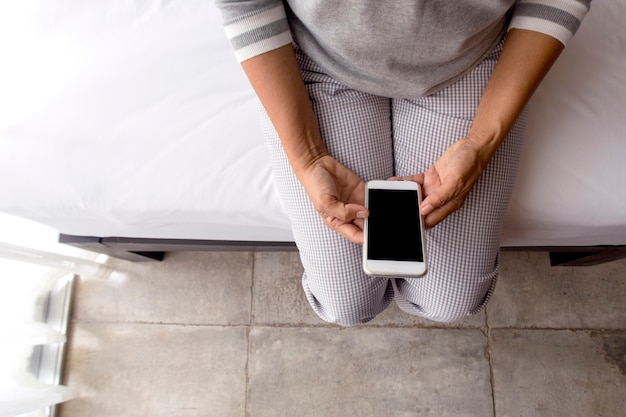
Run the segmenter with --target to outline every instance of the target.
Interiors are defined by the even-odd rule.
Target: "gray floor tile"
[[[614,417],[623,416],[626,409],[626,335],[622,332],[607,333],[587,331],[547,330],[492,330],[491,354],[493,369],[496,416],[537,417]]]
[[[302,288],[301,279],[303,271],[298,252],[257,252],[254,256],[253,318],[255,324],[295,324],[322,325],[326,324],[314,313],[307,301]]]
[[[69,367],[66,377],[66,384],[78,391],[79,397],[62,405],[61,412],[62,417],[73,417],[168,416],[189,417],[193,416],[240,417],[245,414],[245,398],[247,343],[246,329],[241,327],[211,327],[156,325],[75,323],[69,345],[68,359]]]
[[[253,310],[254,324],[285,324],[328,325],[317,316],[309,305],[304,294],[301,283],[301,278],[303,270],[297,252],[268,252],[264,253],[256,253],[254,268]],[[476,328],[485,326],[485,314],[481,313],[460,322],[451,325],[432,322],[404,313],[393,303],[388,309],[367,325],[422,327],[459,327]]]
[[[106,279],[81,278],[76,289],[74,319],[81,321],[166,323],[193,324],[246,324],[250,322],[252,273],[253,258],[251,253],[242,252],[236,253],[207,252],[201,253],[169,253],[163,262],[134,263],[111,259],[109,263],[115,268],[116,272]]]
[[[625,333],[626,261],[585,268],[550,268],[546,253],[503,253],[501,278],[486,314],[492,327],[488,356],[484,313],[449,326],[430,322],[403,313],[394,305],[367,325],[346,329],[327,324],[315,316],[305,299],[300,283],[302,270],[297,253],[208,253],[170,253],[162,263],[135,263],[111,261],[118,273],[104,280],[82,278],[78,281],[66,372],[68,384],[78,391],[80,397],[62,406],[61,416],[238,416],[245,417],[282,416],[493,416],[493,382],[497,417],[618,416],[625,406]],[[492,379],[487,357],[492,359]]]
[[[590,267],[550,267],[547,253],[521,252],[504,252],[502,256],[501,275],[492,300],[488,306],[489,325],[496,327],[516,327],[595,329],[626,329],[626,260],[618,261]]]
[[[250,334],[248,410],[250,416],[259,417],[297,416],[301,417],[390,416],[398,417],[435,416],[465,416],[488,417],[493,415],[489,367],[485,357],[486,337],[479,330],[388,328],[372,327],[352,329],[324,328],[274,328],[254,327]]]

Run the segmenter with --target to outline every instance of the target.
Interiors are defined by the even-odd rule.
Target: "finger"
[[[426,229],[429,229],[434,227],[445,219],[450,213],[444,212],[444,211],[440,209],[432,212],[424,217],[424,225]]]
[[[424,175],[425,174],[421,173],[420,174],[416,174],[409,176],[393,176],[388,179],[388,180],[395,181],[412,181],[416,182],[421,185],[423,185],[424,181]]]
[[[339,219],[332,217],[325,217],[324,220],[325,224],[331,229],[337,232],[342,236],[352,242],[361,245],[363,244],[363,232],[362,227],[357,226],[357,224],[344,222]]]
[[[361,245],[363,242],[363,228],[364,218],[369,215],[369,211],[363,206],[356,204],[345,204],[338,202],[331,205],[325,213],[320,213],[326,226],[335,231],[345,238],[354,243]],[[338,214],[333,215],[332,213]]]
[[[434,211],[442,208],[457,197],[456,192],[456,187],[452,182],[447,184],[441,184],[436,190],[431,192],[425,197],[420,206],[420,212],[424,217]]]
[[[358,221],[361,218],[361,222],[366,218],[369,216],[369,210],[364,206],[356,204],[347,204],[345,209],[354,214],[349,216],[352,222]]]
[[[363,205],[351,203],[343,203],[333,198],[329,198],[318,211],[322,217],[333,217],[349,223],[358,218],[364,218],[369,215],[369,211]]]
[[[426,228],[431,228],[435,226],[441,222],[450,215],[462,207],[463,201],[455,199],[440,207],[431,211],[428,215],[424,215],[424,224]]]

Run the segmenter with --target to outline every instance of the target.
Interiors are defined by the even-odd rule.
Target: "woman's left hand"
[[[394,179],[412,180],[421,184],[424,196],[420,209],[426,228],[433,227],[442,221],[449,215],[462,207],[469,193],[485,168],[490,158],[477,143],[466,137],[456,142],[444,152],[438,160],[427,170],[423,173],[405,177],[395,177]]]
[[[535,90],[565,46],[554,37],[536,31],[513,28],[509,31],[499,60],[484,90],[468,136],[455,142],[425,173],[403,178],[416,181],[422,185],[425,197],[420,208],[427,227],[433,227],[461,207],[494,153],[521,113]]]

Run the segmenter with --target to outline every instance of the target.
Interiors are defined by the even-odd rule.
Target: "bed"
[[[0,211],[54,227],[63,242],[133,260],[160,259],[162,252],[177,250],[294,250],[293,239],[287,218],[274,186],[272,173],[257,122],[257,101],[225,39],[219,15],[211,0],[186,0],[86,2],[74,0],[0,2]],[[620,16],[626,16],[626,1],[594,2],[586,20],[529,105],[527,137],[519,176],[501,240],[503,249],[546,250],[553,252],[553,264],[591,264],[626,256],[626,36]]]

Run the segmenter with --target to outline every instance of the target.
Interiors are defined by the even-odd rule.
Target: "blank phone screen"
[[[422,244],[421,239],[417,191],[408,190],[397,190],[369,189],[368,202],[370,213],[368,220],[368,258],[375,260],[389,260],[423,262]]]

